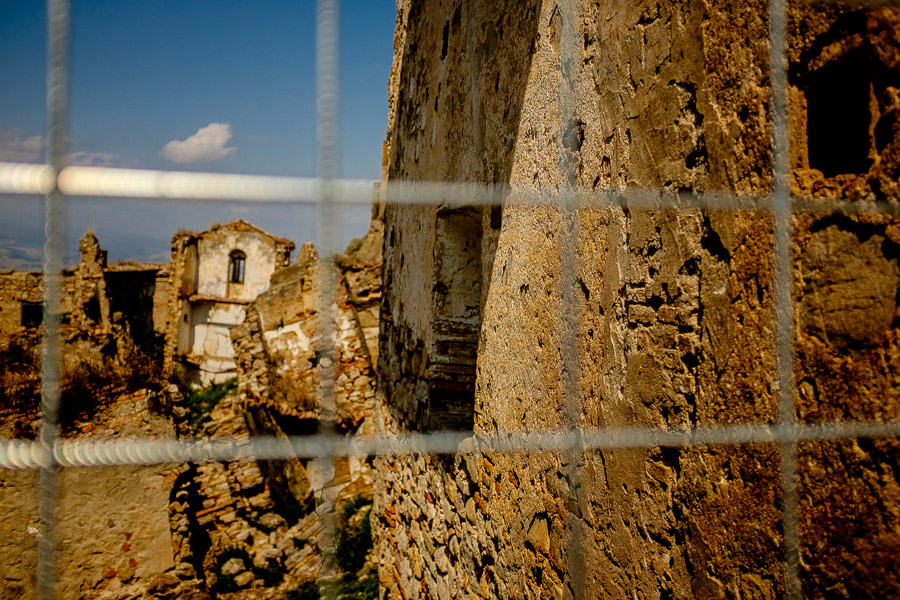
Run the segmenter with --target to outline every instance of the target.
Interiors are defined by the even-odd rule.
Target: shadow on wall
[[[454,2],[440,8],[416,3],[401,7],[400,19],[407,24],[402,54],[397,55],[391,86],[404,91],[396,96],[388,137],[389,151],[388,178],[392,180],[445,181],[463,180],[487,183],[509,183],[522,106],[538,35],[540,1],[487,3]],[[403,207],[388,205],[388,221],[401,224],[385,234],[385,289],[396,283],[418,288],[415,311],[426,313],[423,326],[414,325],[406,306],[391,307],[387,294],[382,306],[383,328],[381,356],[399,358],[394,364],[382,363],[384,397],[393,397],[392,390],[407,390],[400,395],[416,397],[414,405],[388,406],[396,420],[415,430],[471,430],[474,423],[475,370],[484,290],[488,287],[502,216],[502,207]],[[425,227],[403,227],[404,219],[426,215]],[[421,281],[395,282],[393,278],[415,278],[427,272],[433,280],[423,287]],[[463,154],[455,150],[460,146],[470,149]]]

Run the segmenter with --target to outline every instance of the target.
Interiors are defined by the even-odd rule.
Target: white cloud
[[[165,145],[160,153],[161,156],[177,163],[209,162],[223,158],[236,152],[236,147],[225,147],[232,136],[230,123],[212,123],[207,126],[201,128],[193,135],[183,140],[172,140]]]
[[[29,136],[20,129],[5,130],[0,128],[0,161],[33,163],[38,162],[43,162],[42,151],[45,145],[43,136],[37,135]],[[102,152],[77,151],[68,154],[64,163],[82,166],[111,166],[118,159],[118,155]],[[67,141],[72,142],[71,137]]]
[[[80,151],[71,153],[67,157],[67,164],[83,166],[89,166],[102,167],[111,166],[118,157],[113,154],[101,152],[93,152]]]
[[[41,151],[43,147],[43,139],[40,135],[29,136],[19,129],[14,129],[10,130],[0,129],[0,161],[17,162],[39,162],[41,158]]]

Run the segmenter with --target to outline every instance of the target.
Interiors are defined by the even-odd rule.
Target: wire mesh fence
[[[369,204],[372,200],[372,182],[340,179],[338,163],[338,0],[319,0],[317,11],[317,60],[318,176],[314,178],[268,177],[231,174],[194,173],[66,166],[69,0],[49,0],[47,94],[48,152],[46,165],[0,163],[0,193],[46,195],[45,294],[42,389],[42,424],[39,441],[0,440],[0,469],[40,469],[40,509],[41,531],[37,579],[39,598],[56,597],[58,468],[215,461],[287,459],[294,457],[384,456],[455,453],[471,432],[342,437],[329,429],[325,420],[321,434],[275,439],[252,437],[248,440],[61,439],[59,428],[59,311],[66,196],[315,204],[318,209],[318,248],[325,257],[336,252],[337,210],[341,204]],[[900,423],[852,422],[810,424],[797,422],[795,402],[792,278],[792,215],[798,213],[899,214],[900,206],[895,202],[827,200],[791,196],[789,177],[786,0],[769,0],[773,188],[771,193],[752,195],[721,191],[692,192],[634,188],[587,191],[568,186],[557,190],[515,189],[516,203],[527,206],[553,206],[564,210],[599,208],[765,212],[774,216],[774,291],[778,417],[771,423],[713,426],[674,430],[639,427],[614,427],[592,430],[577,427],[577,386],[574,380],[565,382],[565,396],[575,404],[565,420],[567,429],[478,436],[481,447],[497,452],[584,452],[594,450],[734,444],[778,444],[781,456],[782,520],[785,586],[787,598],[801,598],[799,539],[797,524],[797,444],[806,441],[900,437]],[[451,206],[502,206],[513,190],[505,184],[392,182],[379,184],[388,203]],[[575,110],[575,88],[569,68],[576,43],[574,0],[559,2],[564,24],[559,95],[563,128]],[[325,355],[333,356],[333,281],[324,282],[319,302]],[[564,221],[562,279],[574,281],[578,258],[570,221]],[[334,412],[333,371],[325,371],[319,390],[319,402],[325,416]],[[574,336],[573,298],[564,298],[563,330]],[[578,357],[564,353],[565,373],[577,374]],[[894,3],[865,0],[854,4],[883,7]],[[575,349],[571,339],[564,347]]]

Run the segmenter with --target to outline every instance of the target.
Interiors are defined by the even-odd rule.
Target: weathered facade
[[[387,180],[465,181],[510,184],[510,194],[494,209],[387,204],[378,391],[382,427],[386,433],[450,428],[482,433],[527,432],[569,427],[644,426],[675,428],[740,423],[770,423],[777,419],[771,215],[755,212],[584,208],[564,213],[552,205],[534,206],[522,198],[572,185],[581,191],[656,187],[668,192],[723,190],[749,195],[772,191],[767,8],[765,2],[574,2],[574,22],[553,2],[400,2],[391,79]],[[778,448],[768,445],[633,449],[583,453],[498,454],[481,447],[475,437],[453,457],[387,457],[376,461],[376,520],[381,582],[390,598],[775,598],[783,595]],[[900,419],[899,222],[889,216],[812,213],[794,215],[794,284],[797,417],[804,422]],[[891,9],[865,9],[797,3],[788,14],[792,190],[797,197],[850,199],[859,205],[900,202],[900,13]],[[801,565],[805,593],[810,597],[868,598],[900,596],[899,444],[894,439],[804,443],[799,448]],[[559,104],[567,91],[575,95],[571,111]]]
[[[141,598],[283,598],[318,578],[324,548],[335,534],[326,528],[334,511],[352,503],[356,508],[371,506],[372,462],[361,456],[323,461],[302,457],[277,461],[241,461],[167,465],[147,468],[69,469],[62,475],[61,506],[66,518],[61,528],[59,588],[60,597],[130,600]],[[248,319],[227,331],[235,342],[239,393],[228,393],[205,408],[170,385],[165,393],[147,390],[99,396],[89,412],[78,413],[63,432],[88,439],[138,436],[245,440],[252,436],[300,435],[314,432],[321,419],[333,419],[337,430],[347,434],[373,431],[374,370],[381,288],[381,218],[377,202],[369,233],[341,255],[322,261],[311,244],[305,245],[296,264],[273,270],[265,284],[249,276],[255,246],[240,238],[247,259],[245,283],[267,290],[244,304]],[[38,529],[36,472],[0,472],[0,509],[7,522],[0,536],[0,594],[33,596]],[[74,331],[94,330],[97,337],[120,303],[113,300],[118,285],[95,238],[87,235],[82,244],[84,259],[69,277],[71,304],[92,308],[67,311]],[[336,411],[325,415],[317,403],[322,354],[318,320],[319,269],[335,270],[337,368]],[[13,420],[0,410],[0,436],[16,435]],[[224,289],[210,280],[206,289],[215,294]],[[137,294],[130,301],[140,305],[148,294]],[[214,264],[209,273],[222,272]]]
[[[162,264],[124,262],[108,264],[106,251],[102,249],[96,236],[88,231],[79,242],[80,259],[75,268],[63,270],[61,281],[61,316],[64,336],[78,330],[108,332],[113,329],[113,318],[117,312],[138,335],[165,330],[164,309],[167,305],[168,269]],[[0,340],[8,340],[10,336],[38,329],[43,321],[43,273],[11,270],[0,272]]]
[[[222,382],[237,375],[229,330],[244,320],[247,305],[268,287],[270,278],[275,271],[289,265],[293,242],[272,235],[240,219],[201,233],[177,233],[173,236],[169,302],[164,363],[164,371],[170,375],[177,364],[188,372],[193,382],[202,385]]]

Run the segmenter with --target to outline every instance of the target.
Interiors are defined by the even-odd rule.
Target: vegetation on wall
[[[19,419],[10,419],[14,424],[13,435],[17,437],[32,437],[36,432],[30,430],[29,419],[36,415],[40,401],[40,360],[36,345],[24,335],[12,338],[7,345],[0,347],[0,407],[3,411],[23,416]]]
[[[365,496],[357,496],[347,501],[338,512],[335,532],[335,559],[342,573],[340,579],[334,584],[336,588],[333,596],[338,600],[377,600],[379,589],[377,572],[372,566],[367,567],[367,558],[373,547],[370,518],[372,499]],[[283,595],[281,600],[317,600],[321,598],[319,585],[312,580]]]
[[[161,387],[161,365],[135,346],[128,349],[125,359],[116,359],[117,349],[113,340],[101,346],[92,339],[80,346],[75,344],[63,348],[60,369],[60,424],[66,429],[91,418],[101,404],[115,395],[146,389],[157,392]],[[0,406],[9,414],[8,421],[15,424],[15,435],[23,437],[35,436],[30,423],[38,416],[41,398],[41,351],[40,338],[35,334],[25,334],[14,337],[0,349]]]
[[[65,426],[88,420],[94,415],[100,403],[116,394],[133,392],[141,389],[160,390],[161,384],[159,364],[148,357],[135,347],[121,365],[107,356],[93,352],[76,353],[63,363],[61,394],[61,423]]]
[[[320,600],[321,596],[318,584],[314,581],[310,581],[303,584],[297,589],[288,591],[285,595],[282,596],[282,600]]]
[[[372,547],[372,540],[370,518],[371,500],[363,496],[359,496],[350,500],[342,507],[338,521],[335,537],[337,565],[346,573],[355,574],[364,566],[367,555]]]
[[[200,433],[203,425],[208,421],[213,410],[223,398],[237,390],[237,378],[232,378],[227,381],[202,388],[187,387],[184,392],[186,405],[189,412],[189,426],[194,433]]]
[[[378,598],[378,577],[374,568],[366,569],[367,558],[373,546],[370,517],[372,506],[372,499],[364,496],[357,496],[344,504],[338,515],[335,537],[335,556],[338,566],[344,573],[336,596],[343,600],[374,600]]]

